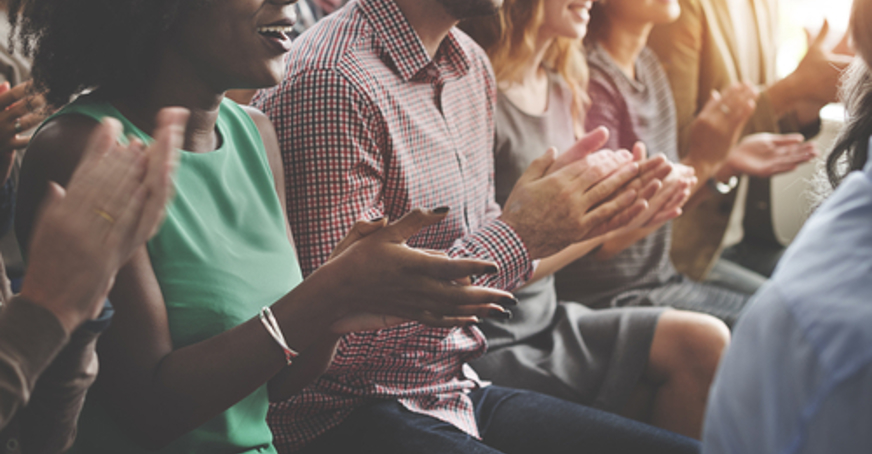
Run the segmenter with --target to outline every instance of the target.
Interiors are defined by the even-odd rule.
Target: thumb
[[[331,259],[337,256],[361,239],[379,230],[385,226],[386,222],[384,218],[377,218],[379,219],[357,221],[348,233],[337,245],[332,252],[330,256]]]
[[[533,161],[519,178],[515,186],[540,179],[547,174],[554,165],[557,158],[556,156],[557,152],[556,148],[551,147],[541,156]]]
[[[585,135],[581,138],[571,147],[559,155],[555,163],[548,170],[548,174],[556,171],[571,163],[582,159],[593,152],[597,151],[605,145],[609,137],[609,130],[601,125]]]
[[[789,134],[778,134],[772,135],[771,139],[773,143],[777,146],[781,146],[792,145],[802,143],[805,139],[803,135],[798,133],[793,133]]]
[[[419,208],[413,210],[405,215],[398,221],[388,226],[378,233],[388,235],[388,240],[398,243],[403,243],[405,242],[424,227],[434,225],[445,219],[449,212],[450,207],[441,207],[431,210],[423,210]]]
[[[638,141],[634,144],[632,152],[633,156],[633,160],[638,162],[644,160],[647,156],[647,149],[644,143],[640,141]]]
[[[829,32],[829,27],[828,20],[824,18],[824,21],[817,35],[811,41],[811,34],[806,30],[807,38],[809,38],[809,48],[822,47],[823,44]]]
[[[66,195],[65,189],[54,181],[49,181],[45,195],[43,200],[39,207],[36,219],[33,225],[38,226],[42,218],[49,209],[62,201]]]

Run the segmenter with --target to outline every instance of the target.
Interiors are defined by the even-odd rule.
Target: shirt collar
[[[456,29],[452,29],[440,46],[433,60],[431,60],[421,40],[400,9],[393,0],[359,0],[359,7],[375,32],[376,38],[383,46],[385,57],[390,59],[403,81],[410,81],[418,77],[428,78],[425,70],[432,62],[439,77],[447,79],[462,77],[468,73],[470,66],[469,57],[458,41]]]

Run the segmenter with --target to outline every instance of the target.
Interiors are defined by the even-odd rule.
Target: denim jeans
[[[382,401],[357,409],[346,421],[305,448],[302,452],[308,454],[362,453],[401,454],[596,454],[644,453],[649,454],[668,453],[672,454],[699,453],[699,444],[695,440],[609,413],[530,391],[490,386],[471,392],[476,419],[483,440],[477,440],[451,425],[431,417],[410,412],[397,401]]]

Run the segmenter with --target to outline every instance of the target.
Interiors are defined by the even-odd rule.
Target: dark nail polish
[[[516,306],[520,303],[519,302],[516,298],[512,297],[503,297],[501,298],[497,302],[500,306],[507,307],[512,307]]]
[[[506,310],[501,311],[497,309],[491,309],[488,314],[488,317],[493,318],[499,320],[508,320],[512,318],[512,314],[510,311]]]
[[[444,214],[449,212],[450,208],[451,207],[446,206],[442,206],[432,210],[433,213],[436,214]]]
[[[383,220],[385,218],[383,217],[379,217],[371,219],[368,221],[372,223],[377,223]]]
[[[499,272],[499,268],[495,265],[490,265],[485,268],[484,273],[485,274],[495,274]]]

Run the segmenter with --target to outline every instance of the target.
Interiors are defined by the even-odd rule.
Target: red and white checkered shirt
[[[500,264],[500,275],[479,279],[476,283],[510,290],[528,278],[533,267],[521,240],[509,226],[497,219],[500,211],[494,200],[492,147],[496,85],[485,53],[461,32],[452,29],[432,61],[419,38],[393,0],[359,0],[321,22],[294,43],[285,80],[275,88],[259,93],[253,104],[267,113],[276,126],[284,160],[289,218],[305,276],[325,262],[333,248],[357,220],[384,216],[396,220],[413,208],[449,206],[452,212],[441,224],[423,230],[409,241],[410,246],[444,250],[451,256],[488,259]],[[344,336],[330,370],[296,397],[273,406],[269,419],[279,451],[292,452],[341,422],[355,407],[375,399],[398,399],[407,409],[443,420],[476,437],[478,432],[467,391],[482,385],[466,363],[485,352],[485,338],[477,327],[442,329],[410,323],[395,328]]]

